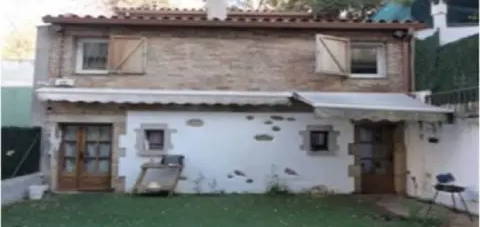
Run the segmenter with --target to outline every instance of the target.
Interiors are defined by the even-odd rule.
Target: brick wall
[[[168,28],[152,27],[139,28],[116,27],[108,28],[71,26],[65,28],[63,33],[57,33],[50,60],[50,77],[64,77],[76,79],[76,87],[146,88],[167,89],[232,90],[256,90],[269,91],[292,90],[337,91],[379,91],[403,92],[408,90],[408,48],[403,41],[392,38],[391,32],[369,31],[329,31],[295,30],[222,29],[194,28]],[[356,40],[382,41],[386,43],[387,51],[387,79],[348,79],[314,73],[315,53],[315,42],[314,38],[316,33],[344,36]],[[102,36],[107,37],[111,34],[140,35],[148,38],[147,70],[145,75],[75,75],[74,70],[74,46],[76,37]]]

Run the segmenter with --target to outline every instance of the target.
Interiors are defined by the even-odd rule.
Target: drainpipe
[[[409,60],[410,68],[409,66],[410,76],[410,90],[411,92],[415,92],[416,90],[415,88],[416,84],[415,78],[416,80],[415,71],[415,48],[416,44],[415,33],[414,29],[410,28],[408,32],[409,41],[410,47],[410,52],[409,56],[410,62]]]

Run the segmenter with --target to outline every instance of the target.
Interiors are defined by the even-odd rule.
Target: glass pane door
[[[110,177],[112,141],[111,125],[97,125],[71,124],[62,126],[62,144],[59,156],[59,190],[106,190],[110,188]]]
[[[83,158],[83,166],[84,174],[93,175],[108,175],[110,168],[111,141],[111,134],[109,126],[85,126],[85,150]]]
[[[78,144],[77,146],[79,129],[77,126],[66,126],[64,129],[64,133],[62,151],[63,151],[61,155],[62,159],[63,159],[62,170],[61,170],[63,174],[71,175],[75,175],[76,169],[76,165],[78,150]]]
[[[361,168],[361,193],[394,193],[393,176],[393,126],[389,124],[373,123],[365,124],[358,124],[355,128],[355,141],[356,151],[355,156],[356,162]]]

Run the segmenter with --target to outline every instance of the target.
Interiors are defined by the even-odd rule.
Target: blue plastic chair
[[[439,193],[439,192],[443,192],[450,193],[453,205],[454,212],[455,211],[457,211],[455,197],[455,193],[457,193],[460,198],[463,205],[467,214],[471,221],[473,221],[473,218],[471,214],[468,209],[468,207],[461,193],[465,191],[465,187],[458,186],[453,184],[455,180],[454,176],[450,173],[446,173],[444,174],[440,174],[436,176],[437,182],[437,183],[434,187],[436,191],[432,200],[426,213],[426,215],[428,215]]]

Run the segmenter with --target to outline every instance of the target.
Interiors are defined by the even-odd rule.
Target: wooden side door
[[[112,139],[112,135],[111,126],[107,125],[63,125],[62,130],[63,130],[62,143],[60,151],[59,167],[59,190],[90,190],[101,191],[110,189],[110,183]]]
[[[394,182],[393,159],[393,130],[394,126],[390,124],[378,124],[373,123],[369,124],[359,124],[355,126],[355,143],[357,147],[357,159],[360,163],[361,169],[361,192],[367,194],[377,194],[394,193]]]

